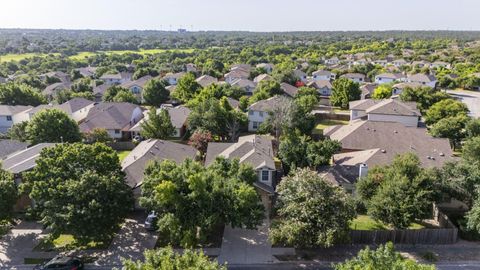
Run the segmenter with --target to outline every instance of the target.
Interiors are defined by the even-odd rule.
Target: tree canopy
[[[143,91],[143,97],[144,103],[149,105],[158,107],[159,106],[169,100],[170,92],[165,88],[167,84],[164,80],[156,79],[152,79],[146,83],[144,88]]]
[[[442,119],[449,117],[453,117],[461,115],[467,116],[469,111],[466,105],[460,101],[452,99],[444,99],[434,104],[426,111],[425,120],[428,125],[431,125],[436,123]]]
[[[201,85],[199,85],[196,81],[195,75],[191,73],[187,73],[179,79],[175,89],[172,93],[172,97],[184,103],[188,102],[191,99],[197,94],[197,92],[201,90]]]
[[[13,214],[13,208],[16,202],[18,197],[18,193],[16,185],[14,180],[13,175],[6,171],[1,168],[1,162],[0,165],[0,223],[5,220],[12,218]]]
[[[0,104],[11,105],[24,105],[37,106],[46,103],[46,99],[40,93],[40,91],[26,84],[9,82],[9,83],[0,84]]]
[[[158,114],[156,108],[151,108],[148,114],[148,118],[141,124],[141,135],[146,138],[157,139],[166,139],[174,135],[175,131],[175,127],[172,124],[171,119],[169,113],[166,109],[161,109]]]
[[[25,131],[30,141],[34,144],[45,142],[49,142],[53,143],[58,142],[77,142],[81,141],[82,137],[77,123],[62,111],[55,109],[47,109],[36,113],[28,123]]]
[[[332,93],[330,99],[332,105],[340,107],[343,109],[347,109],[350,101],[352,101],[360,99],[361,91],[359,88],[359,84],[347,78],[339,78],[333,82],[333,86]]]

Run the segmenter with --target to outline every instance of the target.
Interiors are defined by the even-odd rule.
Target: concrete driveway
[[[470,116],[478,118],[480,117],[480,92],[475,91],[455,90],[447,90],[447,93],[460,100],[467,105],[467,106],[470,111]]]

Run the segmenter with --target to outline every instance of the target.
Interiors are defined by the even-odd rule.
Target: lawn
[[[328,127],[338,125],[346,125],[350,122],[345,120],[341,120],[323,119],[325,120],[321,120],[315,127],[313,131],[313,134],[323,134],[323,130]]]
[[[34,251],[52,251],[56,250],[59,251],[77,249],[107,249],[110,243],[96,242],[92,241],[86,245],[81,245],[76,242],[72,235],[66,234],[62,234],[57,238],[52,241],[51,239],[47,238],[42,239],[38,245],[34,249]]]
[[[380,222],[377,222],[367,215],[358,215],[352,222],[350,226],[351,230],[387,230],[392,229],[392,228]],[[409,228],[410,229],[420,229],[425,228],[423,225],[416,223],[412,223]]]
[[[122,162],[127,156],[131,151],[132,150],[126,150],[124,151],[117,151],[117,154],[119,158],[120,162]]]
[[[15,61],[19,61],[27,58],[31,58],[35,56],[40,57],[45,57],[49,55],[49,54],[30,53],[25,53],[23,54],[14,54],[0,55],[0,63],[5,62]],[[58,55],[58,53],[54,53],[54,55]]]

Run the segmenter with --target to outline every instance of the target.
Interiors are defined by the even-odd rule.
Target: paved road
[[[448,93],[455,97],[459,99],[466,104],[470,111],[470,116],[480,118],[480,92],[473,91],[455,90],[447,90],[447,94]]]

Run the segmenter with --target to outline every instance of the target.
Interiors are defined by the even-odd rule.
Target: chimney
[[[360,179],[362,177],[366,177],[368,173],[368,165],[366,164],[360,164],[359,169],[359,175]]]

